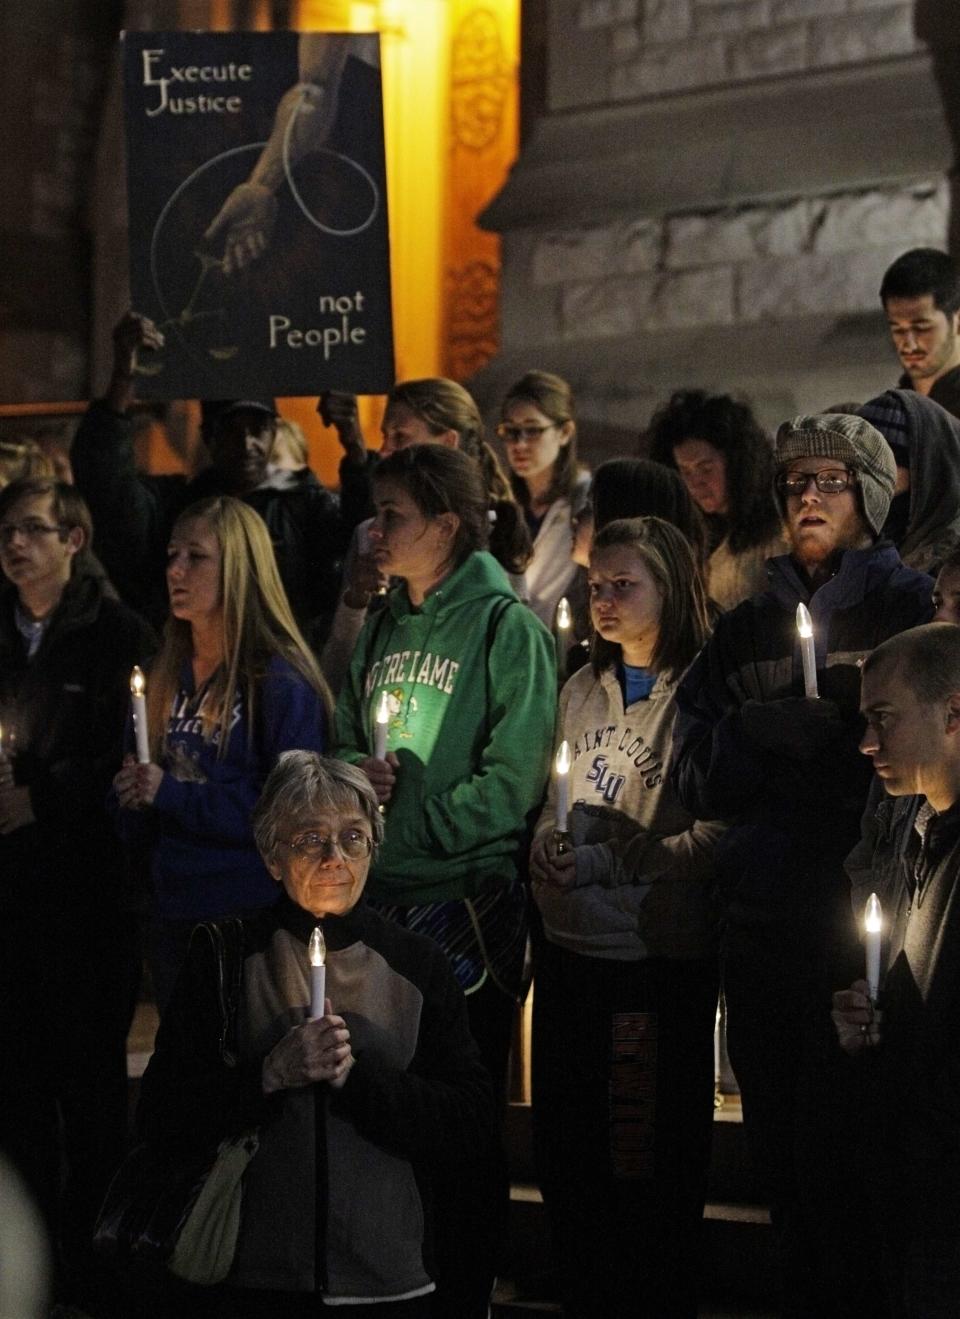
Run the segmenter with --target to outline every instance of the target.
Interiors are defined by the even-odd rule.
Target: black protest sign
[[[385,393],[394,381],[386,188],[378,37],[372,34],[182,33],[125,33],[124,70],[131,293],[134,308],[154,320],[165,336],[163,349],[139,353],[137,393],[143,398],[228,398],[315,394],[332,387],[359,393]]]

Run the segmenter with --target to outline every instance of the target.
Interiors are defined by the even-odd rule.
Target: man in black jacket
[[[864,977],[834,995],[834,1022],[841,1048],[850,1056],[844,1129],[848,1131],[850,1179],[862,1195],[866,1269],[885,1281],[889,1310],[871,1310],[912,1319],[937,1319],[956,1314],[960,1287],[960,812],[960,628],[940,622],[905,632],[876,649],[863,666],[862,707],[868,725],[860,749],[871,760],[887,794],[878,809],[871,861],[870,887],[881,896],[886,927],[878,999],[874,1006]],[[863,897],[855,904],[862,929]],[[862,1311],[850,1305],[843,1313],[851,1318]]]
[[[70,1299],[82,1299],[90,1285],[89,1236],[104,1188],[123,1151],[126,1129],[126,1042],[140,976],[138,918],[129,875],[104,810],[105,793],[121,758],[131,670],[150,656],[156,641],[147,624],[117,600],[86,559],[91,528],[88,510],[75,488],[45,479],[24,479],[0,491],[0,709],[3,748],[0,775],[0,1144],[19,1169],[45,1214],[61,1271],[58,1288]]]
[[[276,413],[272,400],[255,397],[205,405],[203,435],[212,465],[194,477],[144,475],[135,466],[129,408],[137,355],[162,345],[163,337],[149,319],[129,312],[114,330],[114,366],[106,396],[90,406],[79,427],[71,453],[76,481],[90,508],[96,529],[95,549],[124,600],[159,626],[166,617],[165,553],[171,527],[188,504],[225,493],[241,498],[263,517],[273,540],[280,574],[297,621],[316,647],[323,641],[337,603],[342,562],[354,525],[368,515],[369,491],[365,470],[368,457],[359,439],[348,448],[341,463],[341,500],[312,477],[294,486],[270,483],[268,469],[275,436]]]
[[[792,553],[768,561],[769,589],[723,616],[707,644],[678,687],[673,776],[682,804],[698,819],[727,819],[731,825],[714,852],[724,920],[724,976],[730,1056],[741,1091],[747,1137],[763,1178],[785,1263],[784,1313],[807,1317],[817,1312],[805,1294],[808,1258],[801,1225],[795,1154],[802,1053],[810,1015],[834,985],[825,977],[832,950],[845,942],[849,916],[843,861],[857,837],[871,774],[859,751],[859,660],[886,638],[931,618],[931,579],[903,566],[893,545],[878,539],[889,509],[896,473],[893,453],[876,428],[857,416],[826,414],[785,422],[777,435],[777,491]],[[819,698],[805,697],[797,623],[800,602],[812,614]]]

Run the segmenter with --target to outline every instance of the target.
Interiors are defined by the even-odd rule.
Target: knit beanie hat
[[[866,420],[857,415],[829,413],[797,417],[781,425],[776,436],[776,459],[780,470],[798,458],[821,457],[857,471],[861,504],[865,519],[874,534],[878,535],[886,520],[896,481],[896,462],[891,448],[880,432]],[[777,488],[776,495],[782,514],[786,512],[783,491]]]

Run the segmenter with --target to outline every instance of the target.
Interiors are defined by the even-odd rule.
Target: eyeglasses
[[[536,443],[547,430],[552,429],[555,423],[549,423],[545,425],[514,425],[502,423],[495,428],[497,436],[506,443],[516,443],[522,440],[531,443]]]
[[[12,541],[15,535],[19,534],[30,540],[39,539],[42,535],[53,534],[62,534],[66,528],[61,524],[49,525],[36,518],[29,518],[17,523],[11,522],[0,525],[0,545],[7,545]]]
[[[788,496],[803,496],[812,480],[815,484],[817,491],[823,494],[837,494],[857,484],[855,473],[845,469],[824,469],[815,473],[779,473],[776,478],[777,487]]]
[[[338,851],[345,860],[360,860],[370,855],[373,846],[371,837],[362,831],[354,829],[345,829],[335,836],[313,833],[307,833],[294,840],[279,840],[295,854],[305,860],[312,862],[321,861]]]

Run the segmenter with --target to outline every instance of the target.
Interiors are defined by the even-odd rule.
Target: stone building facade
[[[581,401],[582,432],[594,456],[632,444],[653,407],[675,388],[693,385],[747,393],[769,426],[795,412],[868,397],[895,381],[897,369],[876,297],[883,270],[902,250],[948,242],[950,136],[935,73],[914,4],[898,0],[546,0],[547,72],[545,101],[508,183],[482,217],[503,239],[501,354],[474,383],[488,408],[511,379],[535,364],[567,376]]]

